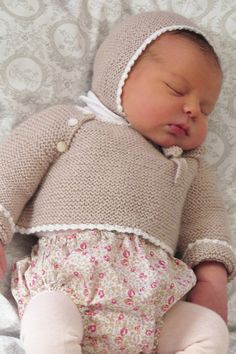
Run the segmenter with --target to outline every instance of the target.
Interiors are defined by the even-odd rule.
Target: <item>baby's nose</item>
[[[190,118],[194,118],[198,117],[198,116],[200,113],[200,106],[197,102],[191,101],[193,102],[189,102],[185,104],[183,109],[185,114]]]

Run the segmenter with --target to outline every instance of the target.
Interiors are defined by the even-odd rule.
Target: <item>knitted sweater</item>
[[[183,260],[192,267],[205,260],[215,260],[223,263],[231,277],[235,271],[235,256],[229,242],[229,234],[224,207],[216,183],[214,174],[203,159],[200,149],[181,153],[178,149],[174,153],[167,149],[166,156],[130,126],[117,125],[98,120],[91,114],[82,113],[76,106],[55,106],[31,117],[18,126],[0,147],[0,237],[4,244],[10,242],[14,231],[28,234],[43,231],[75,229],[103,229],[118,232],[134,233],[163,248],[172,255],[178,250]]]

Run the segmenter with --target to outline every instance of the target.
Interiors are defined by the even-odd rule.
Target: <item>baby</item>
[[[206,138],[209,118],[220,92],[222,81],[222,72],[217,55],[198,27],[187,19],[174,13],[155,11],[128,17],[110,33],[98,50],[95,60],[91,92],[80,98],[86,103],[86,107],[70,106],[55,106],[35,115],[19,125],[0,147],[0,162],[1,240],[3,245],[10,242],[14,232],[37,235],[39,239],[30,256],[16,263],[12,278],[12,289],[22,320],[21,335],[27,354],[127,353],[151,353],[226,354],[228,346],[227,313],[227,279],[234,278],[236,259],[231,246],[225,212],[214,173],[204,160],[204,150],[202,145]],[[0,249],[2,274],[5,267],[3,246]]]

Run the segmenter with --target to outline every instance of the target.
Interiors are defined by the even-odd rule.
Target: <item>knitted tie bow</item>
[[[171,160],[176,163],[177,167],[177,169],[174,182],[176,184],[180,181],[188,169],[188,164],[186,158],[187,157],[195,158],[195,159],[199,160],[206,152],[205,146],[201,146],[192,150],[186,151],[184,153],[183,149],[177,146],[171,146],[173,147],[166,148],[162,148],[164,155]],[[183,152],[185,157],[183,157],[182,158]]]
[[[188,169],[188,165],[186,159],[182,157],[183,152],[182,148],[181,148],[177,146],[170,146],[172,147],[162,149],[165,156],[177,164],[177,170],[175,176],[174,183],[177,184],[182,178],[187,171]]]

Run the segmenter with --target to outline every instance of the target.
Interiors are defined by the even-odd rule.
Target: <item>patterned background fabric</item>
[[[192,19],[211,35],[221,60],[224,73],[224,80],[223,89],[218,104],[210,121],[210,130],[207,142],[208,152],[207,157],[210,163],[216,166],[221,180],[228,212],[230,216],[234,245],[236,250],[236,161],[234,157],[236,153],[236,68],[235,62],[236,54],[236,0],[80,0],[0,0],[0,113],[0,140],[4,139],[11,129],[30,114],[57,103],[79,103],[78,99],[79,95],[86,92],[90,87],[91,72],[94,55],[99,44],[115,23],[128,14],[159,9],[174,11]],[[232,332],[232,339],[236,339],[236,280],[229,285],[230,299],[230,328]],[[10,253],[13,258],[20,252],[12,248]]]

